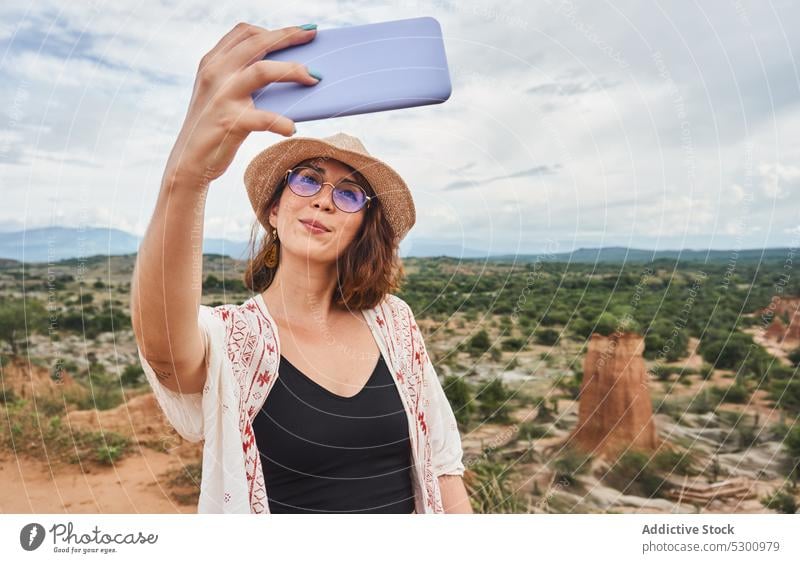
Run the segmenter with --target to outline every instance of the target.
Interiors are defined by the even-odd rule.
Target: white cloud
[[[655,9],[632,2],[614,7],[587,2],[538,4],[491,2],[424,5],[442,24],[455,89],[445,104],[298,124],[300,135],[320,137],[343,131],[360,136],[371,152],[398,169],[413,191],[419,219],[413,236],[430,239],[473,237],[515,247],[518,240],[541,239],[542,230],[561,241],[580,237],[581,245],[627,239],[634,247],[664,238],[718,243],[718,235],[753,234],[759,225],[788,241],[796,222],[791,205],[776,205],[796,195],[800,172],[796,165],[800,144],[800,110],[793,56],[799,40],[780,23],[797,19],[797,7],[785,3],[765,11],[755,2],[742,2],[739,10],[714,9],[680,1]],[[240,19],[270,28],[316,20],[320,28],[418,16],[423,4],[412,0],[388,3],[338,2],[336,12],[319,0],[299,6],[209,2],[136,5],[97,3],[35,3],[26,14],[6,7],[0,22],[0,36],[13,39],[3,60],[0,99],[5,109],[0,130],[0,175],[6,200],[0,211],[0,226],[51,221],[51,210],[34,204],[38,201],[55,201],[67,222],[79,217],[114,222],[142,235],[156,198],[163,167],[185,116],[199,59]],[[206,235],[246,239],[253,216],[241,182],[245,166],[258,151],[282,138],[258,132],[248,138],[227,173],[213,185],[207,203]],[[541,167],[552,173],[525,176],[524,172]],[[754,191],[765,195],[749,203],[745,196]],[[444,189],[457,181],[463,189]],[[666,68],[671,82],[659,74]],[[661,53],[661,67],[652,53]]]
[[[767,197],[778,199],[784,199],[797,189],[800,179],[800,167],[793,165],[789,165],[778,163],[761,163],[758,168],[761,178],[761,182],[762,190]]]

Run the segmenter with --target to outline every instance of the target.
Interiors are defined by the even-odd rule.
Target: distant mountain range
[[[731,260],[759,261],[779,259],[785,259],[790,249],[785,248],[729,250],[651,250],[622,247],[580,248],[570,252],[551,253],[505,254],[492,254],[488,251],[463,245],[457,242],[432,239],[418,238],[401,243],[401,256],[406,257],[433,257],[444,256],[463,259],[488,259],[495,261],[526,263],[539,261],[558,262],[594,263],[649,262],[659,259],[678,260],[692,262],[725,262]],[[88,228],[48,227],[0,233],[0,262],[56,262],[67,259],[103,255],[121,255],[136,254],[141,240],[139,236],[118,229],[106,228]],[[203,253],[226,255],[236,259],[245,259],[248,242],[205,237],[203,244]]]
[[[137,253],[142,237],[118,229],[108,228],[85,228],[50,227],[0,233],[0,258],[31,262],[55,262],[66,259],[99,255],[124,255]],[[208,254],[218,254],[227,255],[237,259],[243,258],[248,243],[223,239],[205,238],[203,242],[203,253]]]
[[[538,254],[514,255],[508,254],[491,256],[493,260],[500,261],[535,262],[533,261],[589,263],[647,263],[662,259],[666,259],[672,262],[679,260],[685,262],[720,263],[730,262],[760,262],[778,260],[786,260],[790,253],[796,253],[796,249],[786,248],[696,250],[692,249],[674,250],[652,250],[623,247],[603,247],[601,248],[580,248],[570,252],[552,254],[542,253]]]

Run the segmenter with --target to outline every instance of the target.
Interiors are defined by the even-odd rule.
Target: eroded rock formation
[[[617,333],[607,337],[594,332],[590,339],[583,367],[584,372],[579,395],[579,422],[569,439],[575,446],[594,455],[612,455],[629,448],[641,450],[654,450],[658,444],[646,369],[642,354],[644,350],[644,338],[636,333]]]
[[[785,297],[775,296],[771,301],[770,305],[758,311],[762,318],[770,318],[766,315],[773,315],[772,321],[765,331],[765,336],[770,339],[780,342],[785,342],[795,344],[800,344],[800,298],[794,297]],[[789,322],[784,322],[785,318]]]

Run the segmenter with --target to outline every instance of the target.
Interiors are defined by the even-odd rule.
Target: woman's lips
[[[329,232],[329,231],[317,227],[303,221],[300,221],[306,228],[308,231],[314,234],[321,234]]]

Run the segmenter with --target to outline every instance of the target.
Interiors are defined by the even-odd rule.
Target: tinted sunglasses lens
[[[346,212],[357,212],[363,207],[366,201],[366,195],[361,189],[355,186],[349,186],[345,184],[336,188],[333,193],[334,203],[341,209]]]
[[[287,182],[291,190],[295,193],[302,196],[311,196],[320,190],[320,181],[313,172],[305,169],[299,169],[301,170],[292,171],[288,177]]]

